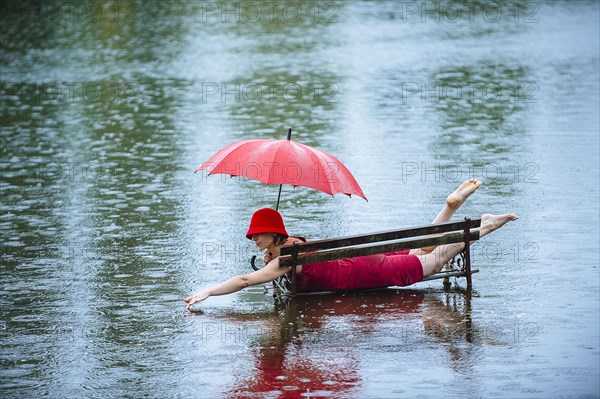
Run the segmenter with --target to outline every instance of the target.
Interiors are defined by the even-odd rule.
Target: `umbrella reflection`
[[[431,291],[385,289],[369,292],[340,294],[299,296],[289,303],[267,322],[267,326],[255,337],[252,347],[253,369],[242,376],[228,389],[226,397],[238,398],[273,397],[279,398],[320,397],[350,398],[358,397],[365,384],[362,355],[380,350],[385,352],[404,351],[415,351],[424,345],[440,345],[447,349],[453,369],[462,373],[468,372],[476,352],[472,347],[475,332],[471,318],[471,293],[456,291],[443,293]],[[241,323],[248,320],[248,315],[227,314],[226,318],[232,318]]]

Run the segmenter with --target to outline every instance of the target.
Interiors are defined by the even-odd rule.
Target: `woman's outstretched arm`
[[[185,298],[184,301],[188,303],[186,308],[188,309],[194,304],[204,300],[210,296],[226,295],[235,292],[247,287],[267,282],[272,281],[290,271],[291,267],[283,268],[279,268],[279,259],[277,258],[268,263],[265,267],[249,274],[235,276],[217,285],[208,288],[192,296]]]

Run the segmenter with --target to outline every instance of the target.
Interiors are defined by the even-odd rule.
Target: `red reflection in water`
[[[420,313],[425,295],[418,291],[400,290],[385,290],[374,293],[365,293],[358,295],[330,295],[300,296],[290,303],[284,313],[284,317],[273,330],[273,334],[267,337],[255,353],[255,370],[250,378],[241,378],[226,396],[233,398],[259,398],[270,397],[283,399],[305,397],[359,398],[362,385],[360,363],[355,350],[352,337],[356,334],[362,336],[377,328],[377,321],[382,319],[391,320],[413,318],[415,313]],[[341,321],[347,331],[331,333],[326,325],[333,320]]]
[[[301,396],[328,396],[337,398],[354,397],[351,393],[359,386],[361,381],[358,372],[358,368],[355,359],[331,359],[327,361],[318,363],[308,359],[298,362],[290,362],[285,360],[285,353],[278,349],[269,349],[261,352],[252,381],[244,381],[248,385],[242,388],[236,388],[230,395],[235,398],[265,397],[290,398],[297,398]]]

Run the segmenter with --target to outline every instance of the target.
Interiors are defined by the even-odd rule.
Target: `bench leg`
[[[465,265],[467,285],[467,289],[470,290],[472,289],[472,277],[470,257],[470,218],[465,218],[466,225],[464,230],[465,246]]]
[[[293,297],[296,295],[296,283],[297,279],[296,266],[293,266],[291,270],[291,279],[290,296]]]
[[[466,275],[467,285],[467,289],[470,290],[472,289],[472,274],[470,262],[470,255],[468,249],[465,255],[466,261]]]
[[[291,280],[290,295],[292,298],[295,297],[297,288],[297,282],[296,261],[298,257],[298,244],[294,242],[294,249],[292,255],[292,259],[294,260],[293,265],[291,269]]]
[[[449,277],[445,277],[443,280],[443,286],[445,291],[449,291],[451,287],[451,283],[450,282]]]

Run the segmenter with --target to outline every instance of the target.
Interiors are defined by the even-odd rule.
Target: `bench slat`
[[[374,243],[384,241],[388,241],[427,235],[445,233],[455,231],[463,231],[466,224],[465,220],[457,222],[450,222],[432,225],[428,225],[397,230],[392,230],[360,235],[350,236],[334,239],[328,239],[313,241],[306,243],[296,244],[298,248],[299,253],[316,251],[329,249]],[[294,250],[294,245],[289,245],[281,248],[281,255],[291,255]],[[474,219],[470,221],[470,228],[473,229],[480,227],[481,219]],[[405,249],[411,249],[416,247],[407,248]]]
[[[440,245],[463,242],[465,237],[463,232],[458,233],[452,233],[439,236],[414,239],[391,243],[329,250],[315,253],[299,254],[295,262],[291,255],[283,255],[279,257],[280,267],[288,267],[294,265],[300,265],[363,256],[391,252],[402,250],[424,247],[436,245]],[[470,240],[475,241],[479,239],[479,231],[470,231]],[[307,249],[304,245],[296,245],[304,251]]]

